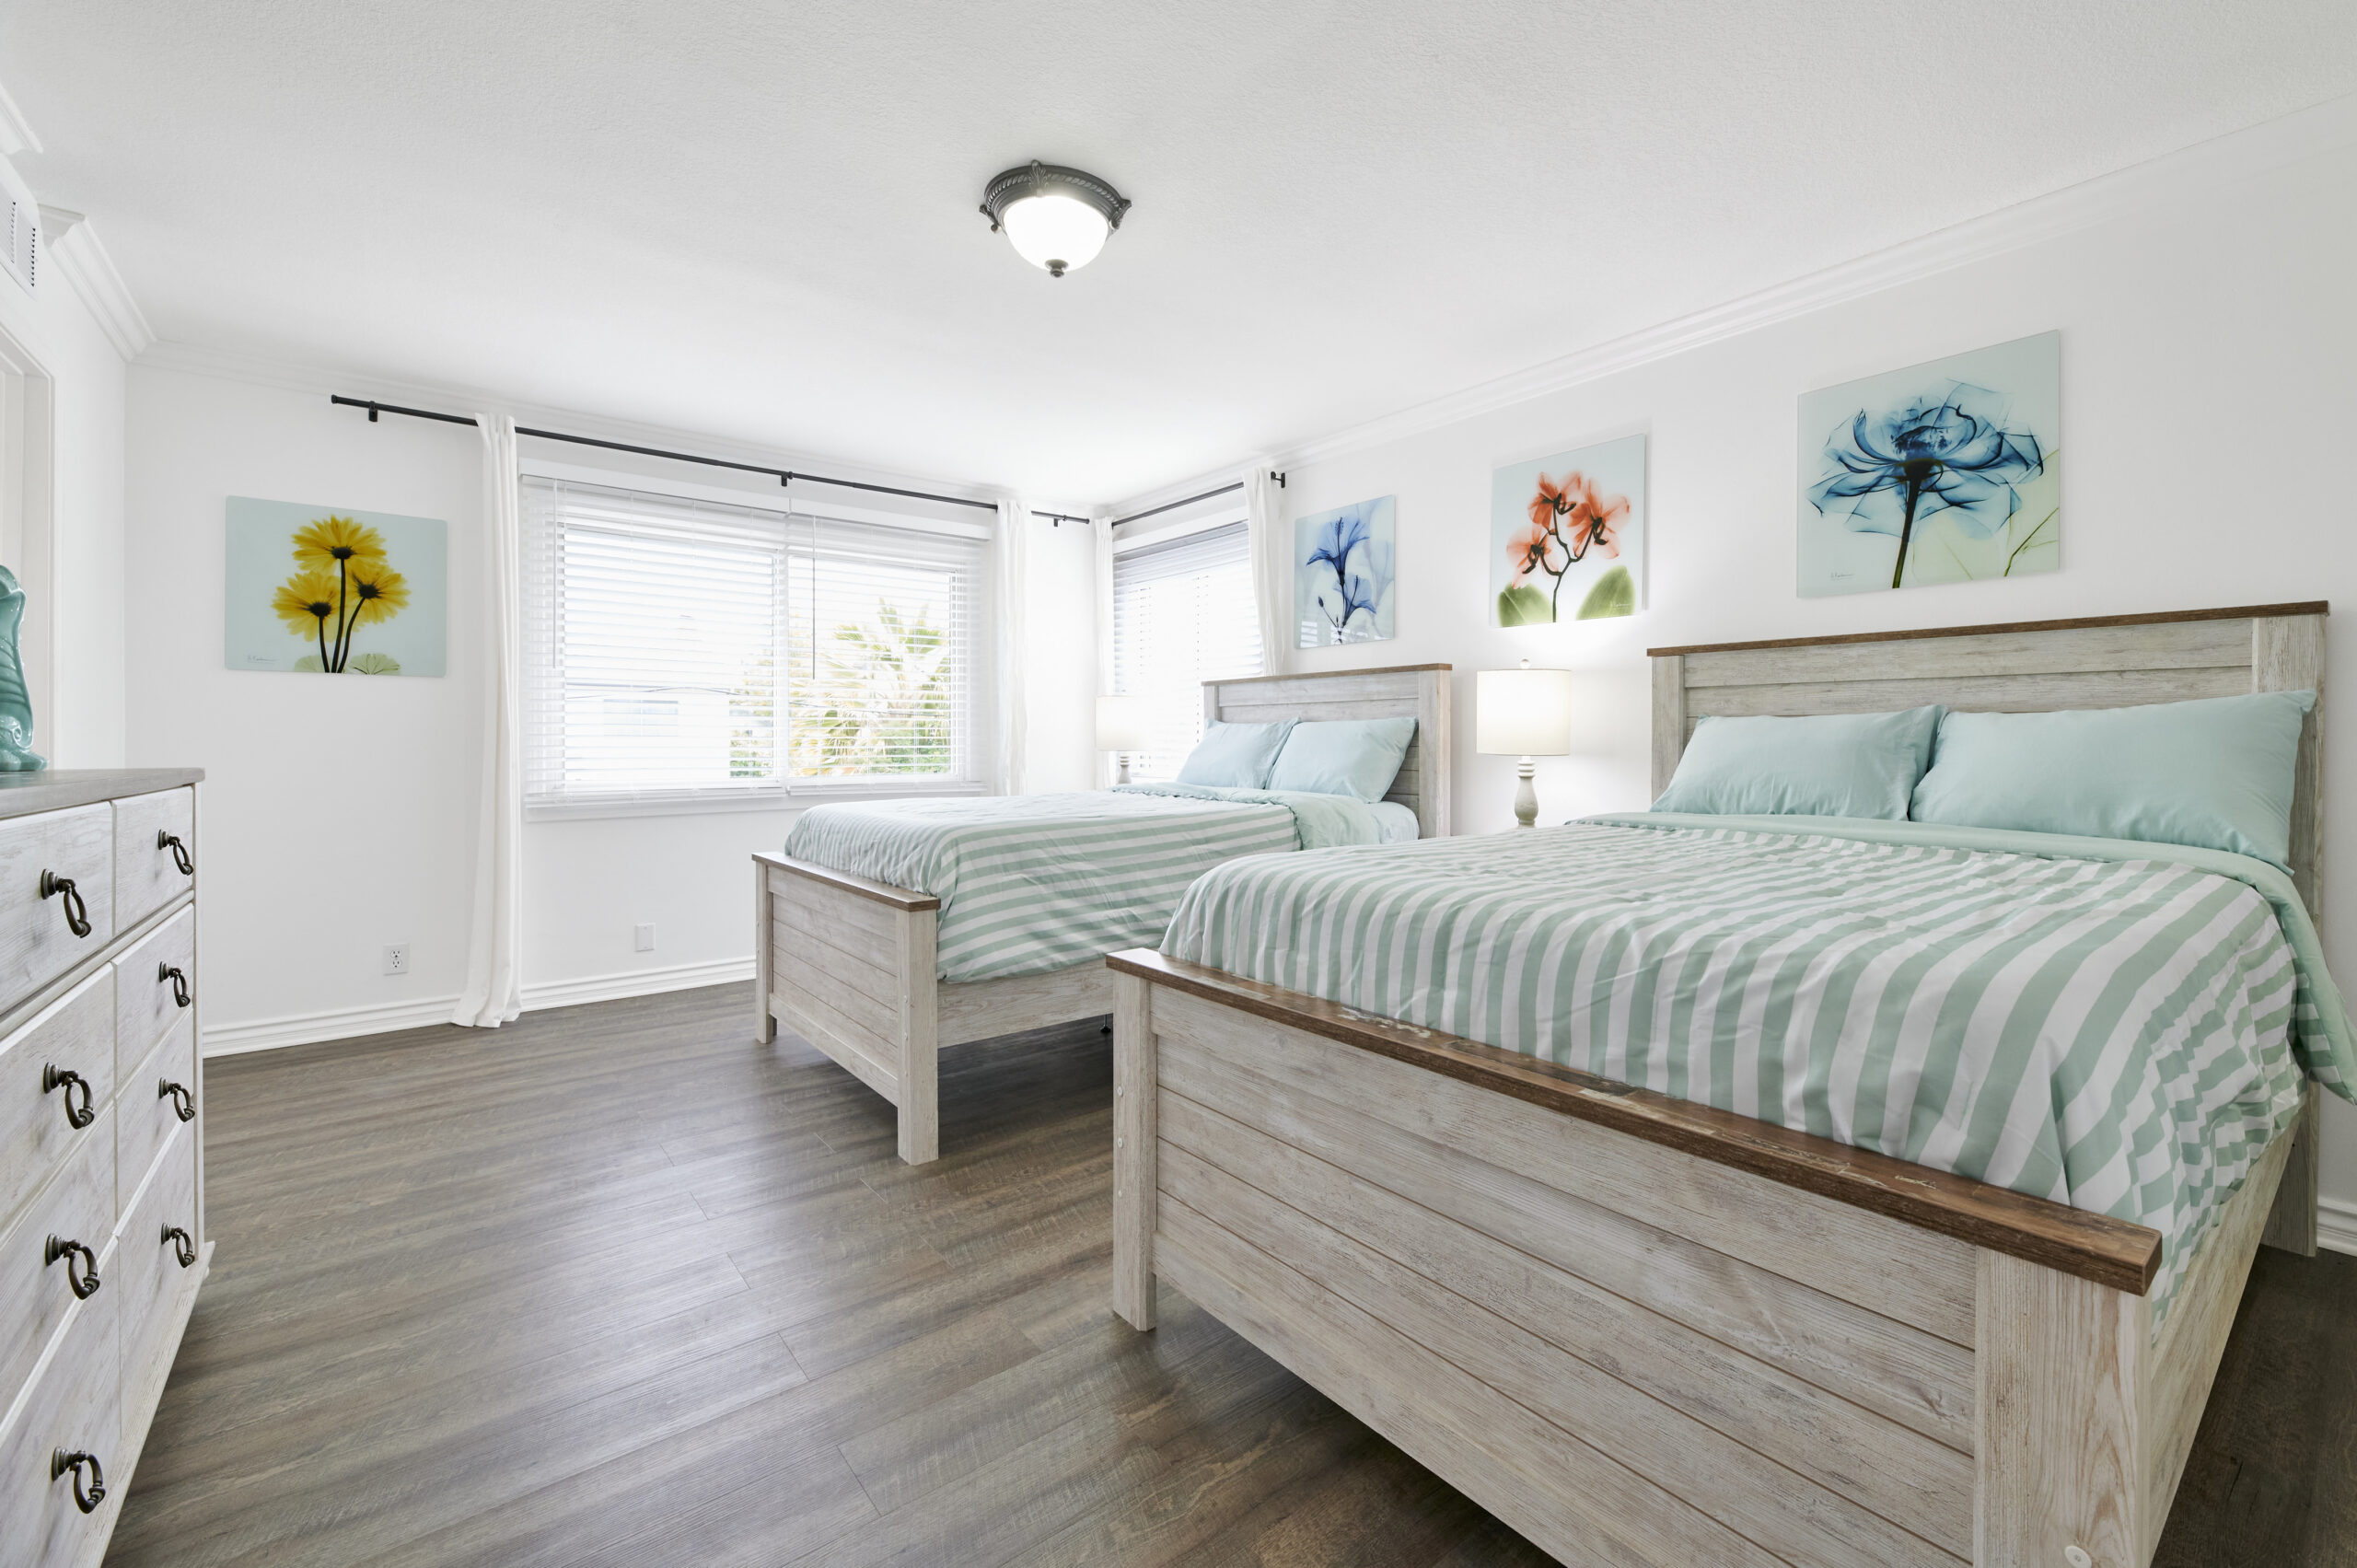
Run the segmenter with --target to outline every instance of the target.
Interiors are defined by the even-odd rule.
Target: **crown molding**
[[[1326,460],[1480,416],[1783,321],[2212,191],[2226,189],[2272,169],[2357,145],[2357,95],[2350,95],[2218,136],[1815,272],[1330,434],[1284,446],[1269,460],[1280,469]],[[1126,500],[1112,510],[1118,515],[1212,482],[1236,466],[1225,465]]]
[[[41,142],[5,88],[0,87],[0,157],[13,157],[25,152],[39,154],[44,150]]]
[[[44,205],[41,209],[47,259],[66,278],[120,355],[127,362],[135,359],[157,341],[155,333],[88,219],[80,214]]]

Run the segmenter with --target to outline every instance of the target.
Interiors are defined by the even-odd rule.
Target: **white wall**
[[[1093,531],[1109,525],[1071,523],[1053,525],[1034,517],[1029,539],[1028,735],[1026,790],[1034,794],[1097,788],[1093,705],[1097,692],[1097,615]]]
[[[1513,760],[1473,755],[1472,671],[1528,659],[1580,670],[1585,702],[1577,755],[1539,762],[1542,822],[1648,801],[1646,646],[2329,598],[2357,613],[2357,505],[2344,470],[2357,419],[2357,309],[2348,263],[2357,250],[2357,153],[2342,151],[2246,179],[2228,193],[2205,183],[2125,217],[1437,429],[1292,469],[1287,500],[1295,516],[1390,493],[1399,496],[1399,637],[1387,644],[1295,654],[1298,668],[1448,660],[1456,666],[1455,824],[1461,833],[1510,827]],[[2062,331],[2062,571],[2022,579],[1804,600],[1794,595],[1795,400],[1805,389],[2050,329]],[[1492,627],[1488,491],[1492,465],[1636,432],[1650,435],[1648,606],[1633,620],[1504,631]],[[2357,986],[2357,853],[2334,850],[2324,876],[2328,947],[2343,985]],[[2357,1110],[2328,1097],[2325,1192],[2357,1202]],[[2328,813],[2347,819],[2357,804],[2357,724],[2341,718],[2328,732]],[[2357,625],[2332,632],[2329,680],[2343,705],[2357,700]]]
[[[130,371],[128,563],[106,624],[128,626],[130,762],[205,767],[207,1035],[216,1048],[324,1038],[443,1019],[464,980],[481,758],[481,442],[471,429],[331,408],[323,393],[143,364]],[[795,813],[772,810],[535,821],[526,826],[523,976],[528,1006],[750,974],[749,854],[781,847]],[[232,494],[446,518],[450,526],[450,653],[446,678],[323,682],[223,667],[224,503]],[[1095,676],[1088,528],[1033,519],[1030,768],[1034,788],[1085,788],[1093,758],[1083,717]],[[410,943],[411,973],[381,975],[382,946]],[[601,467],[649,472],[663,466],[599,453]],[[655,951],[633,949],[637,924],[656,926]],[[748,479],[738,487],[773,501],[775,485]],[[552,447],[543,455],[578,463],[580,448]]]
[[[472,429],[395,419],[377,424],[319,396],[139,366],[129,373],[125,565],[119,610],[127,630],[128,761],[134,766],[192,765],[208,771],[203,804],[205,1002],[208,1034],[318,1014],[356,1015],[357,1025],[443,1019],[463,981],[481,758],[482,636],[480,439]],[[225,503],[231,494],[441,518],[449,523],[449,652],[446,677],[321,680],[225,667]],[[411,973],[382,976],[381,947],[411,943]]]

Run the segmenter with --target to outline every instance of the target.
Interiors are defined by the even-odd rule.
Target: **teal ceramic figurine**
[[[0,772],[33,772],[46,769],[46,760],[30,749],[34,723],[17,642],[27,599],[13,571],[0,565]]]

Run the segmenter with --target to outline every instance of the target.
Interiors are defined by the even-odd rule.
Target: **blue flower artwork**
[[[1295,521],[1295,591],[1297,648],[1389,639],[1395,635],[1395,497],[1387,496],[1301,517]]]
[[[1813,597],[2051,572],[2060,566],[2059,333],[2049,332],[1807,394],[1801,401],[1798,593]]]

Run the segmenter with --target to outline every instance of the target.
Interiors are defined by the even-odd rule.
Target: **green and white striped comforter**
[[[832,804],[813,807],[796,821],[784,846],[789,856],[938,897],[937,950],[940,979],[963,981],[1049,971],[1159,939],[1185,888],[1207,869],[1238,856],[1380,841],[1377,819],[1368,806],[1345,797],[1172,784],[1139,784],[1104,792]]]
[[[2262,862],[2211,851],[1906,823],[1643,815],[1547,830],[1226,864],[1190,888],[1160,947],[1174,957],[2151,1226],[2165,1237],[2156,1310],[2214,1213],[2299,1106],[2302,1069],[2349,1098],[2357,1077],[2348,1018],[2288,877]]]

